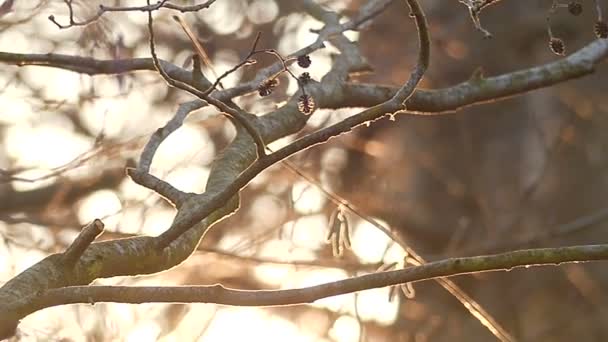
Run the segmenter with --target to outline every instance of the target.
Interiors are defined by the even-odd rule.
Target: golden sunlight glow
[[[135,342],[156,341],[161,331],[160,327],[156,324],[150,321],[140,321],[135,325],[129,333],[126,339],[127,342]]]
[[[332,147],[323,152],[321,159],[321,166],[323,170],[329,172],[336,173],[342,170],[345,166],[347,162],[348,158],[348,154],[345,149],[342,148]]]
[[[221,49],[216,52],[212,58],[213,70],[218,76],[233,68],[240,60],[239,55],[235,52],[231,50],[225,49]],[[233,87],[237,85],[241,79],[241,76],[243,72],[243,69],[239,69],[231,73],[221,81],[224,87]],[[211,76],[215,74],[213,74],[204,69],[203,72],[204,73]],[[215,76],[209,78],[213,81],[215,81]]]
[[[277,150],[288,145],[289,144],[294,141],[294,137],[290,135],[291,136],[286,136],[276,140],[272,142],[267,145],[271,150]]]
[[[56,178],[50,177],[51,178],[42,179],[34,182],[20,181],[15,181],[11,182],[13,188],[17,191],[28,191],[48,186],[56,182]],[[50,171],[47,169],[29,169],[19,173],[15,176],[25,179],[33,180],[38,179],[44,177],[48,175]]]
[[[320,248],[325,245],[325,240],[327,233],[327,219],[325,215],[319,215],[313,215],[305,216],[293,221],[286,223],[283,227],[283,236],[289,237],[294,245],[299,247],[303,247],[315,250]]]
[[[245,17],[245,9],[247,6],[243,0],[234,0],[230,1],[219,1],[206,10],[195,14],[202,19],[212,30],[221,35],[225,35],[233,33],[241,27]]]
[[[352,241],[352,251],[365,263],[376,263],[382,261],[383,256],[391,241],[389,237],[370,223],[365,221],[359,221],[354,227],[351,239]]]
[[[25,68],[22,73],[24,78],[28,83],[37,88],[43,89],[43,97],[55,100],[59,102],[66,101],[73,103],[77,102],[80,93],[81,79],[89,77],[87,76],[82,76],[76,73],[70,72],[65,72],[64,70],[49,68]]]
[[[81,224],[85,224],[97,218],[102,218],[106,228],[114,230],[119,221],[119,215],[117,215],[123,207],[120,200],[114,191],[106,190],[100,190],[90,194],[79,203],[77,210],[78,217]]]
[[[190,192],[201,193],[204,191],[210,171],[209,168],[196,165],[186,165],[188,166],[178,167],[170,171],[164,178],[167,182],[171,184],[176,188],[183,191]]]
[[[267,284],[276,286],[282,283],[289,277],[293,274],[293,270],[286,266],[268,264],[256,266],[254,273],[257,278],[261,281]]]
[[[382,262],[387,265],[393,263],[402,264],[404,260],[404,259],[407,255],[406,251],[404,250],[402,246],[396,243],[390,243],[390,244],[383,258]]]
[[[145,94],[136,91],[131,93],[126,97],[116,97],[102,98],[89,102],[85,102],[82,107],[81,117],[84,124],[90,131],[95,133],[102,132],[108,137],[124,137],[124,133],[139,134],[147,134],[165,123],[159,117],[154,115],[154,112],[149,104],[150,98],[152,94]],[[153,93],[152,88],[145,87],[148,89]]]
[[[281,224],[287,214],[287,209],[283,201],[282,201],[275,196],[267,195],[261,195],[254,199],[254,200],[249,211],[249,214],[252,219],[252,226],[267,228],[275,227]]]
[[[17,258],[13,259],[14,261],[14,265],[15,275],[30,267],[34,264],[38,262],[46,256],[45,254],[38,250],[28,249],[20,247],[14,247],[11,253],[19,255],[18,260]]]
[[[142,201],[148,199],[152,199],[156,200],[156,196],[154,192],[135,183],[131,179],[127,178],[121,182],[118,188],[121,195],[125,200]]]
[[[167,229],[171,224],[175,216],[175,210],[172,208],[165,207],[163,208],[157,208],[153,211],[148,212],[145,216],[143,227],[141,232],[144,234],[149,235],[155,236],[159,235]]]
[[[195,340],[196,336],[200,336],[207,330],[207,325],[213,318],[217,310],[217,306],[212,304],[194,304],[192,305],[179,305],[179,309],[186,311],[177,324],[177,325],[173,331],[159,339],[159,341],[168,342],[173,342],[190,341]]]
[[[247,12],[247,16],[250,21],[255,24],[265,24],[274,21],[279,13],[279,8],[275,0],[254,0],[248,5]]]
[[[0,96],[0,108],[4,108],[1,116],[0,114],[0,124],[10,125],[26,123],[36,117],[37,117],[33,110],[32,105],[25,100],[28,96],[32,96],[29,91],[18,87],[10,87],[9,84],[10,80],[4,80],[0,79],[0,86],[2,90],[2,96]]]
[[[314,341],[311,336],[308,336],[298,329],[296,325],[289,321],[269,314],[266,310],[258,308],[223,308],[218,311],[206,330],[199,340],[201,342],[213,341],[232,342],[252,341],[277,342],[289,341],[300,342]]]
[[[43,168],[54,168],[65,164],[69,162],[78,155],[90,149],[91,145],[91,140],[74,133],[71,129],[72,125],[66,118],[57,114],[47,113],[42,113],[30,122],[18,123],[7,127],[4,139],[4,142],[7,146],[6,150],[10,157],[14,159],[17,165],[28,167],[33,166]]]
[[[292,199],[294,203],[294,208],[298,213],[308,214],[318,212],[323,206],[327,200],[324,194],[318,189],[312,185],[304,181],[298,181],[293,185],[292,190]]]
[[[329,331],[329,336],[333,338],[334,340],[344,342],[358,342],[360,337],[361,327],[357,319],[349,315],[342,315],[335,321],[332,327]]]
[[[2,35],[0,35],[0,46],[4,50],[10,47],[11,51],[25,53],[32,48],[29,37],[27,36],[25,32],[20,32],[21,30],[13,28],[2,32]]]
[[[308,261],[314,260],[316,256],[314,252],[306,248],[300,248],[294,247],[291,241],[274,239],[263,244],[260,248],[257,255],[259,257],[288,262],[293,260]],[[294,273],[299,271],[295,265],[290,265],[266,263],[262,263],[256,267],[254,272],[257,278],[265,283],[276,286],[285,285],[293,275]]]
[[[32,314],[25,318],[20,325],[19,328],[24,336],[18,340],[23,341],[35,341],[48,340],[49,335],[55,339],[60,340],[64,337],[72,341],[84,342],[87,340],[85,335],[86,331],[84,328],[92,329],[97,322],[90,322],[93,321],[85,316],[93,317],[91,308],[75,309],[71,309],[65,305],[58,307],[53,307],[43,311],[39,311]],[[82,321],[78,318],[82,315]],[[58,332],[57,327],[61,327]]]
[[[201,165],[207,164],[211,162],[216,153],[215,146],[205,130],[187,123],[163,141],[159,148],[152,163],[152,171],[157,172],[161,170],[169,170],[181,165],[187,160],[196,164]]]
[[[389,301],[389,287],[374,289],[363,291],[357,294],[357,305],[359,317],[363,320],[366,321],[372,320],[384,325],[392,324],[398,316],[399,304],[399,297],[397,296],[391,301]]]

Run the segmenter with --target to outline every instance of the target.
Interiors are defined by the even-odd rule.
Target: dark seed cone
[[[258,92],[260,96],[264,97],[270,95],[278,85],[279,81],[275,78],[273,79],[268,79],[261,83],[258,87]]]
[[[577,1],[573,1],[568,4],[568,10],[572,15],[577,16],[581,14],[583,10],[583,9],[582,5],[578,2]]]
[[[553,52],[558,55],[565,55],[565,46],[563,40],[562,40],[558,38],[551,38],[549,44],[550,47]]]
[[[311,64],[311,60],[309,56],[307,55],[302,55],[297,58],[297,63],[300,67],[304,68],[308,68]]]
[[[306,94],[304,94],[299,97],[297,104],[298,104],[298,110],[302,113],[307,115],[311,114],[315,107],[315,103],[313,99],[310,95]]]
[[[594,28],[594,32],[596,36],[596,37],[605,39],[608,38],[608,24],[604,21],[599,21],[595,23]]]
[[[303,72],[299,77],[300,82],[305,85],[306,84],[311,80],[310,74],[307,72]]]

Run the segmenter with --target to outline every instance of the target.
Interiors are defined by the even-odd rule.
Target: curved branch
[[[228,289],[220,285],[206,286],[174,286],[164,287],[124,286],[80,286],[52,289],[41,294],[22,299],[13,305],[22,307],[28,302],[30,313],[42,309],[59,305],[82,303],[113,302],[137,304],[154,302],[191,303],[212,303],[239,306],[264,306],[293,305],[311,303],[319,299],[382,287],[474,273],[504,271],[510,271],[516,268],[537,266],[560,265],[566,263],[573,263],[604,260],[608,260],[608,244],[521,250],[498,254],[447,259],[433,262],[418,266],[412,266],[399,270],[373,273],[309,287],[284,290],[246,290]]]

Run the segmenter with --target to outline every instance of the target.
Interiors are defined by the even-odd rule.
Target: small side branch
[[[145,6],[108,6],[101,4],[96,14],[89,18],[80,22],[74,19],[74,12],[72,4],[72,0],[64,0],[69,12],[69,24],[61,24],[55,19],[54,15],[51,15],[47,18],[60,29],[66,29],[77,26],[86,26],[96,21],[108,12],[155,11],[164,8],[182,12],[182,13],[189,12],[195,12],[209,7],[217,0],[209,0],[203,3],[194,5],[178,5],[168,2],[168,0],[161,0],[154,4],[149,4]]]
[[[162,196],[174,206],[179,209],[183,203],[188,197],[189,195],[177,189],[170,184],[144,171],[138,170],[140,169],[127,168],[127,174],[135,183],[152,190]]]
[[[69,267],[75,265],[89,245],[103,232],[104,226],[103,222],[99,219],[95,219],[89,224],[83,228],[83,229],[77,237],[62,255],[64,264]]]
[[[189,114],[205,105],[203,102],[197,100],[180,104],[175,114],[163,127],[156,130],[152,135],[144,148],[139,160],[138,169],[143,172],[149,172],[153,158],[160,144],[172,133],[182,126],[184,121]]]
[[[470,17],[474,24],[475,28],[479,31],[483,33],[485,38],[491,38],[492,34],[481,25],[479,17],[480,12],[488,6],[495,4],[501,0],[458,0],[467,6],[469,10]]]

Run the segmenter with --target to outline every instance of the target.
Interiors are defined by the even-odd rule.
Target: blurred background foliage
[[[363,215],[381,220],[428,260],[496,252],[522,248],[604,242],[608,158],[606,69],[600,68],[590,76],[516,97],[466,108],[447,116],[397,116],[396,121],[384,120],[294,156],[289,160],[303,173],[357,206]],[[178,103],[192,97],[167,87],[155,72],[90,77],[50,67],[0,67],[0,210],[0,277],[4,282],[48,254],[63,250],[84,224],[99,216],[107,225],[102,239],[161,232],[169,226],[175,210],[153,193],[134,184],[125,176],[124,166],[138,155],[148,137],[171,117]],[[25,318],[17,340],[104,341],[108,340],[293,341],[487,341],[495,338],[460,303],[434,282],[415,283],[413,299],[400,293],[389,302],[389,288],[326,299],[309,306],[270,308],[233,308],[207,304],[185,305],[169,304],[70,306],[47,309]],[[278,164],[261,174],[243,191],[240,211],[212,228],[195,254],[181,266],[154,276],[101,279],[96,284],[168,285],[221,283],[231,288],[274,289],[304,286],[365,273],[404,259],[405,252],[367,222],[347,212],[352,231],[353,248],[336,258],[326,240],[329,216],[337,207],[317,186]],[[608,337],[606,318],[608,274],[601,263],[458,277],[456,281],[508,331],[522,341],[605,341]],[[487,40],[473,27],[465,7],[456,1],[425,0],[422,4],[431,26],[432,60],[422,88],[442,88],[468,80],[477,68],[488,77],[556,60],[549,49],[545,18],[552,1],[504,1],[485,10],[480,19],[495,38]],[[62,1],[15,1],[13,11],[0,17],[0,51],[30,53],[60,53],[105,58],[149,57],[145,12],[108,13],[89,26],[60,30],[46,18],[51,14],[66,23],[67,8]],[[302,11],[297,1],[269,0],[218,0],[210,9],[182,15],[198,33],[218,74],[234,65],[247,53],[256,32],[261,31],[261,47],[274,48],[286,55],[312,42],[321,24]],[[229,122],[210,107],[191,114],[184,125],[161,145],[151,171],[184,191],[203,191],[210,164],[235,133]],[[407,78],[417,54],[416,33],[402,1],[395,1],[372,24],[348,37],[358,41],[374,72],[353,76],[355,81],[399,85]],[[166,10],[155,13],[159,56],[178,65],[189,66],[192,46]],[[583,1],[584,11],[578,18],[561,11],[553,20],[553,30],[571,52],[593,40],[592,25],[595,19],[591,1]],[[234,100],[248,111],[261,114],[273,110],[298,89],[294,81],[282,75],[279,89],[264,99],[253,93]],[[318,110],[300,135],[346,117],[356,109],[346,108],[337,110]],[[311,76],[318,80],[329,70],[335,50],[330,46],[312,54]],[[273,62],[269,56],[258,58],[258,64],[233,74],[223,83],[226,88],[253,77],[257,69]],[[347,17],[366,3],[362,0],[318,1]],[[99,2],[72,1],[80,20],[95,14]],[[136,1],[103,1],[107,5],[142,5]],[[294,139],[289,137],[270,145],[274,148]]]

